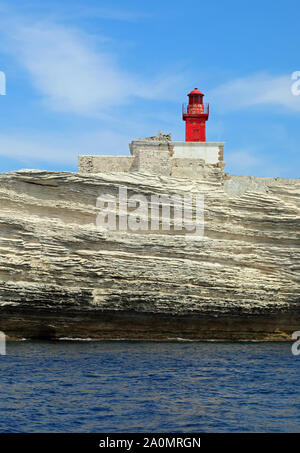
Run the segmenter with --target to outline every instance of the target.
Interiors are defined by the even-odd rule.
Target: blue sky
[[[157,134],[158,130],[172,133],[173,140],[184,140],[184,123],[181,118],[181,104],[187,100],[186,94],[196,86],[205,93],[205,101],[210,103],[210,116],[207,126],[207,141],[226,141],[225,151],[226,171],[230,173],[261,176],[300,177],[300,95],[292,95],[292,74],[300,69],[300,36],[299,32],[300,8],[298,1],[199,1],[156,0],[146,1],[129,0],[115,1],[88,0],[42,1],[14,1],[4,2],[0,2],[0,70],[6,74],[6,96],[0,95],[0,172],[25,168],[76,171],[78,154],[128,154],[128,143],[133,139]],[[300,82],[296,91],[300,91]]]

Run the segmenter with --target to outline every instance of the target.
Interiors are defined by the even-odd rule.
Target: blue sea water
[[[55,342],[25,341],[8,343],[6,356],[0,356],[0,432],[171,432],[175,433],[202,432],[300,432],[300,356],[293,356],[289,343],[247,343],[191,342],[59,341]]]

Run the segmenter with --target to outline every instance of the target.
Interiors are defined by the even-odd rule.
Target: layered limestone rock
[[[137,173],[83,174],[29,170],[0,174],[0,330],[13,338],[58,338],[62,337],[112,339],[174,339],[273,340],[290,339],[293,331],[300,330],[300,230],[300,181],[226,176],[226,180],[194,180],[145,175]],[[149,197],[154,194],[205,194],[205,227],[203,240],[188,240],[180,231],[109,231],[96,228],[96,219],[100,209],[96,207],[97,196],[105,194],[118,195],[119,187],[126,187],[129,194],[137,194]]]

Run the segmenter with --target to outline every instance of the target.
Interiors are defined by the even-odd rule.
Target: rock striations
[[[83,174],[29,170],[0,174],[0,330],[12,338],[53,338],[144,339],[168,340],[179,339],[262,340],[289,340],[293,331],[300,330],[300,180],[227,176],[226,181],[193,180],[145,175],[139,173]],[[95,221],[99,210],[96,206],[96,199],[101,194],[117,194],[120,187],[125,187],[132,193],[149,196],[153,194],[205,194],[205,231],[203,240],[194,241],[174,232],[127,232],[98,230]]]

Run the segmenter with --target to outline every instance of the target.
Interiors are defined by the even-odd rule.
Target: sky
[[[210,103],[210,117],[207,123],[207,141],[225,141],[224,158],[226,162],[225,171],[232,174],[294,178],[300,178],[300,32],[300,1],[232,0],[189,1],[167,0],[113,0],[107,1],[95,0],[33,1],[0,1],[0,172],[31,168],[59,171],[76,171],[78,154],[128,155],[130,140],[155,135],[160,130],[164,133],[171,133],[173,140],[184,140],[185,126],[181,116],[181,104],[187,101],[187,93],[197,86],[205,95],[204,101]]]

